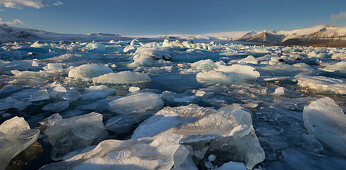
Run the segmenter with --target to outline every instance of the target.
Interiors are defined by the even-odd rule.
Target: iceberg
[[[304,124],[309,133],[313,135],[317,139],[324,144],[333,151],[341,155],[346,156],[346,116],[343,111],[342,108],[337,105],[333,99],[325,97],[312,102],[308,106],[304,107],[303,116]]]

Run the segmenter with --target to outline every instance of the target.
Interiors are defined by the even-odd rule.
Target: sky
[[[0,0],[0,24],[7,24],[20,27],[39,29],[52,32],[65,33],[116,33],[122,35],[178,34],[198,34],[222,32],[242,31],[281,30],[288,30],[309,27],[324,24],[346,26],[346,0]]]

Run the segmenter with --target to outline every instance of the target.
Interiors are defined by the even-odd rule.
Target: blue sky
[[[301,28],[324,24],[330,24],[346,26],[346,0],[59,0],[0,0],[0,23],[5,23],[23,27],[42,29],[48,31],[64,33],[92,33],[96,32],[115,33],[123,35],[156,34],[171,34],[175,33],[196,34],[219,32],[240,31],[272,29],[273,30],[285,30]]]

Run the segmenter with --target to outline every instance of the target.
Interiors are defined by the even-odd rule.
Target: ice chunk
[[[94,100],[106,98],[108,96],[115,94],[115,89],[106,89],[108,88],[104,85],[100,85],[102,86],[91,86],[85,90],[88,91],[82,96],[82,100]]]
[[[135,125],[139,123],[142,120],[128,115],[119,115],[114,117],[113,117],[108,120],[107,119],[106,126],[105,124],[107,130],[111,131],[119,135],[124,134],[126,134],[132,131],[136,127]]]
[[[92,42],[88,44],[87,43],[86,48],[90,50],[105,51],[105,47],[102,43],[96,42]]]
[[[158,94],[146,92],[144,93],[134,93],[127,96],[116,99],[108,103],[111,112],[122,114],[137,114],[141,115],[143,114],[145,115],[153,113],[159,110],[163,107],[164,104],[159,94]]]
[[[55,124],[44,131],[44,132],[48,137],[48,141],[53,147],[52,151],[51,156],[53,160],[58,160],[62,158],[66,154],[72,151],[90,146],[95,140],[103,138],[107,135],[107,131],[106,131],[102,121],[102,115],[98,113],[91,113],[85,115],[77,116],[66,119],[59,120],[54,123]]]
[[[58,101],[60,102],[51,103],[47,105],[46,105],[41,109],[45,111],[55,112],[59,112],[65,110],[69,107],[69,101]]]
[[[184,47],[184,45],[183,44],[178,41],[180,40],[170,41],[167,39],[165,39],[162,45],[162,47]]]
[[[163,50],[159,50],[158,48],[153,48],[139,47],[134,54],[133,61],[134,59],[133,63],[131,63],[130,62],[129,67],[135,67],[143,65],[152,65],[156,63],[156,61],[160,59],[167,60],[171,58],[171,55],[167,52]]]
[[[33,43],[30,47],[35,48],[41,48],[47,46],[45,44],[41,44],[37,41]]]
[[[133,39],[130,44],[130,46],[135,46],[140,45],[140,44],[137,39]]]
[[[78,67],[71,69],[68,74],[68,77],[79,79],[87,80],[91,80],[91,78],[97,77],[108,73],[112,73],[113,72],[110,68],[103,65],[93,64],[85,64]]]
[[[286,92],[284,92],[284,87],[280,87],[276,88],[273,94],[276,95],[282,95]]]
[[[132,84],[139,83],[150,82],[151,80],[149,76],[144,73],[135,72],[127,71],[123,71],[121,72],[115,73],[111,73],[105,74],[101,76],[93,78],[92,80],[94,83],[113,84]]]
[[[47,66],[43,67],[43,69],[47,72],[54,73],[58,72],[62,72],[63,71],[62,64],[58,63],[48,63]]]
[[[46,129],[54,125],[55,123],[56,122],[60,120],[62,120],[62,116],[58,113],[56,113],[43,120],[39,122],[41,129]]]
[[[17,99],[13,97],[10,96],[2,99],[0,99],[0,110],[6,110],[11,108],[15,108],[19,110],[19,111],[23,111],[26,107],[32,104],[33,103],[26,99],[20,100],[22,99]]]
[[[321,76],[310,76],[302,75],[298,75],[294,77],[298,80],[298,85],[303,88],[307,88],[312,91],[320,93],[327,93],[342,94],[346,94],[346,85],[342,79],[338,79],[325,77]]]
[[[49,77],[50,77],[52,76],[44,71],[35,72],[33,71],[24,71],[12,70],[11,73],[15,75],[14,76],[15,78],[24,79],[31,79],[40,78],[45,79]]]
[[[333,54],[331,58],[334,59],[342,60],[346,60],[346,53],[336,53],[334,54]]]
[[[215,170],[247,170],[247,169],[243,163],[239,162],[235,162],[231,161],[231,162],[226,163],[221,166],[222,167],[215,168]]]
[[[244,67],[239,65],[231,67],[227,66],[222,66],[222,67],[218,69],[223,71],[224,72],[219,71],[215,71],[201,72],[196,75],[196,78],[198,82],[205,83],[225,83],[227,84],[236,83],[248,81],[255,80],[260,76],[259,72],[253,70],[254,68],[250,66],[244,66]]]
[[[81,96],[82,98],[82,96],[76,88],[70,87],[72,88],[69,88],[67,92],[63,94],[62,99],[64,100],[73,101],[78,100]]]
[[[323,143],[328,146],[331,150],[344,156],[346,156],[346,116],[341,108],[337,105],[333,99],[326,97],[312,102],[308,106],[304,107],[303,116],[304,124],[309,133],[313,134],[315,138]]]
[[[137,48],[133,46],[126,46],[123,50],[124,53],[128,53],[135,52]]]
[[[180,134],[185,137],[179,142],[182,144],[194,147],[193,152],[201,151],[205,148],[207,148],[207,152],[200,157],[202,158],[211,154],[211,153],[215,155],[217,160],[240,161],[244,162],[247,168],[251,168],[258,163],[264,160],[264,152],[260,145],[254,132],[250,113],[245,111],[238,105],[233,105],[229,107],[224,107],[217,110],[209,108],[205,108],[194,105],[190,105],[173,108],[166,107],[142,123],[140,125],[135,131],[131,139],[137,139],[145,137],[154,137],[163,134]]]
[[[0,169],[5,169],[12,158],[14,157],[36,141],[39,135],[40,131],[36,129],[30,129],[29,124],[22,118],[16,116],[8,120],[7,120],[0,125]]]
[[[132,86],[129,88],[129,92],[132,92],[130,93],[135,92],[136,92],[140,90],[140,88],[138,87]]]
[[[336,72],[345,73],[346,75],[346,61],[343,61],[339,62],[335,64],[327,66],[323,68],[322,69],[322,70],[330,72]]]
[[[213,69],[217,68],[217,66],[212,60],[208,59],[206,60],[201,60],[197,62],[191,64],[191,67],[197,69],[207,71],[213,70]]]
[[[238,62],[238,63],[242,64],[246,63],[244,64],[258,64],[258,60],[252,56],[251,55],[239,61]]]
[[[75,170],[90,169],[98,170],[105,169],[119,169],[123,170],[128,169],[138,169],[142,170],[147,169],[151,169],[166,170],[172,168],[174,164],[173,156],[180,146],[178,141],[183,137],[180,135],[170,134],[172,135],[163,135],[154,139],[140,140],[104,140],[95,147],[80,153],[78,153],[70,158],[66,159],[65,161],[51,164],[42,169],[77,169]]]

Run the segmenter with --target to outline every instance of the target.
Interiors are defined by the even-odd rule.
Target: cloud
[[[35,8],[39,9],[37,8],[41,8],[45,5],[42,4],[42,0],[0,0],[0,5],[2,5],[7,8],[15,8],[30,7]]]
[[[55,6],[59,6],[63,4],[64,3],[60,1],[56,1],[56,2],[52,4]]]
[[[15,25],[19,24],[23,24],[23,22],[19,19],[15,19],[12,21],[3,21],[1,17],[0,20],[0,24]]]
[[[346,19],[346,11],[342,11],[337,14],[333,14],[329,17],[333,20],[339,20]]]

